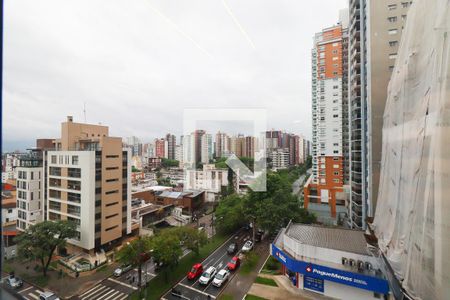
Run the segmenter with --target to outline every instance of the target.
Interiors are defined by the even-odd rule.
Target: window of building
[[[118,213],[115,213],[115,214],[107,216],[104,218],[108,219],[118,216]]]
[[[333,164],[333,168],[336,169],[340,168],[339,167],[339,164]]]
[[[391,53],[393,54],[389,54],[389,59],[396,59],[397,57],[397,53]]]
[[[388,17],[387,20],[391,23],[395,23],[397,20],[397,16],[391,16],[393,17]]]
[[[336,99],[332,101],[334,102],[332,103],[338,103],[338,100]]]
[[[333,50],[332,53],[334,54],[338,54],[338,50]]]
[[[401,15],[401,17],[402,21],[406,21],[407,15]]]
[[[335,85],[334,84],[333,89],[338,89],[340,87],[337,85]]]
[[[72,165],[78,165],[78,161],[79,157],[77,155],[73,155],[75,156],[72,156]]]
[[[339,159],[339,157],[333,157],[334,162],[335,161],[338,161]]]
[[[336,183],[340,183],[340,180],[338,179],[333,179],[333,182]]]
[[[334,56],[332,59],[333,61],[338,60],[338,57]]]
[[[323,52],[322,51],[319,55],[319,58],[324,58],[325,57],[325,53]]]
[[[107,195],[117,193],[118,193],[118,190],[112,190],[114,191],[108,191],[104,193]]]
[[[331,45],[334,47],[335,47],[339,45],[340,44],[336,42]]]
[[[59,155],[59,164],[63,164],[63,156],[61,155]]]
[[[30,171],[30,179],[33,180],[34,178],[34,172]]]
[[[339,174],[339,172],[336,171],[332,173],[335,175],[336,176],[340,175]]]
[[[388,5],[388,10],[390,10],[391,11],[396,9],[397,8],[397,4],[392,4]]]
[[[57,162],[57,156],[56,155],[52,155],[51,158],[51,162],[52,164],[56,164]]]
[[[398,41],[389,41],[389,46],[394,47],[398,45]]]
[[[333,154],[338,154],[340,152],[337,150],[335,150],[334,149]]]
[[[118,167],[107,167],[106,170],[118,170]]]
[[[335,114],[334,113],[333,118],[338,118],[340,116],[337,114]]]
[[[107,179],[106,182],[116,182],[120,179],[116,178],[112,178],[114,179]]]
[[[65,158],[65,164],[68,165],[69,163],[69,155],[66,155]]]
[[[116,225],[105,229],[105,231],[109,231],[114,229],[118,227],[118,225]]]
[[[391,71],[391,73],[394,69],[394,66],[390,65],[392,66],[389,66],[389,71]]]
[[[398,30],[396,29],[389,29],[388,32],[389,35],[393,35],[397,34]]]
[[[401,2],[402,7],[404,8],[408,8],[410,4],[410,2],[406,1],[408,2]]]

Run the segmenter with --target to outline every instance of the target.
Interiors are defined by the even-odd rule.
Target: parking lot
[[[219,288],[212,285],[212,281],[206,286],[200,284],[198,279],[191,281],[185,277],[173,288],[180,293],[176,295],[170,291],[163,296],[162,299],[171,300],[177,300],[181,299],[190,300],[215,299],[222,291],[225,287],[227,283],[223,286]],[[202,263],[204,271],[211,266],[215,267],[218,271],[226,267],[227,264],[233,256],[239,255],[242,247],[247,239],[251,239],[251,231],[242,231],[234,235],[207,258]],[[233,255],[229,255],[227,252],[228,245],[233,242],[237,242],[239,251]],[[231,281],[234,276],[236,271],[231,271],[229,281]],[[187,273],[190,270],[186,270]]]

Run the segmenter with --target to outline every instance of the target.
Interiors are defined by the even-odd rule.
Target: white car
[[[124,265],[126,266],[122,266],[116,269],[115,268],[114,275],[114,276],[118,277],[130,270],[131,270],[132,266],[130,265]]]
[[[224,269],[223,269],[219,271],[213,280],[212,285],[216,286],[217,287],[221,287],[228,279],[230,274],[228,270]]]
[[[208,285],[212,279],[213,279],[217,272],[216,268],[211,266],[201,275],[201,276],[199,279],[199,283],[203,285]]]
[[[242,252],[248,252],[252,250],[253,248],[253,242],[250,240],[248,240],[248,242],[247,240],[242,248]]]
[[[39,300],[60,300],[60,298],[54,294],[54,293],[50,291],[46,291],[41,294],[40,293]]]

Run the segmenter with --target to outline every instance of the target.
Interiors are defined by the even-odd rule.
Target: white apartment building
[[[208,164],[213,157],[214,150],[213,147],[213,142],[212,135],[210,134],[205,134],[201,136],[201,162],[204,164]]]
[[[270,153],[270,157],[272,161],[272,168],[273,170],[284,169],[289,167],[289,149],[283,149],[279,148],[279,149],[272,150]]]
[[[44,171],[42,164],[42,158],[39,152],[30,152],[30,154],[24,155],[20,158],[18,165],[16,168],[17,176],[16,186],[17,208],[17,222],[16,226],[18,230],[23,231],[31,225],[33,225],[43,220],[44,194],[43,195]]]
[[[185,170],[185,174],[184,187],[185,190],[198,190],[205,191],[205,200],[211,202],[216,200],[222,189],[222,187],[226,187],[228,184],[228,169],[217,169],[214,164],[203,164],[203,170],[191,170],[189,169]]]

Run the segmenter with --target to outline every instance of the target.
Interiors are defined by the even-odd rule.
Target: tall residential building
[[[55,140],[56,150],[47,152],[48,195],[47,201],[47,220],[70,220],[77,224],[78,236],[68,241],[71,245],[92,253],[101,249],[108,250],[123,237],[131,232],[131,151],[123,150],[121,138],[109,136],[109,130],[107,126],[94,125],[81,123],[74,123],[72,117],[68,117],[66,122],[62,122],[60,139]]]
[[[285,169],[289,167],[289,156],[290,158],[289,149],[287,148],[279,148],[270,152],[269,157],[271,158],[272,168],[272,169],[276,170],[281,169]]]
[[[155,139],[154,143],[155,145],[155,157],[162,158],[167,158],[166,154],[167,146],[167,142],[166,140],[161,138],[162,139]]]
[[[373,217],[378,191],[380,168],[383,114],[387,95],[387,87],[394,65],[400,41],[408,10],[412,1],[398,0],[379,0],[375,1],[363,0],[349,0],[350,17],[349,40],[349,92],[348,97],[350,150],[349,154],[350,168],[349,180],[351,187],[348,224],[351,228],[366,229],[365,217]]]
[[[255,151],[257,151],[257,142],[256,137],[252,136],[246,136],[245,139],[244,151],[243,156],[246,157],[250,158],[254,158],[255,154]]]
[[[229,153],[230,149],[230,140],[229,136],[225,133],[219,131],[216,135],[215,142],[215,157],[218,158],[223,157],[224,155]]]
[[[245,156],[245,139],[244,135],[240,134],[237,136],[232,136],[230,139],[230,153],[232,153],[236,155],[237,157],[241,157]]]
[[[212,160],[214,151],[213,146],[213,142],[212,135],[210,134],[205,134],[201,136],[201,162],[204,164],[209,164],[210,160]]]
[[[180,145],[176,145],[175,148],[175,160],[177,160],[181,165],[183,162],[183,146],[182,144]]]
[[[345,207],[346,198],[343,186],[344,169],[343,164],[343,117],[343,75],[346,71],[343,67],[343,46],[348,20],[342,19],[337,25],[324,29],[315,35],[312,53],[312,108],[313,130],[312,135],[313,139],[312,146],[312,174],[304,189],[305,207],[316,211],[325,211],[327,219],[337,219],[337,206]],[[340,16],[345,18],[345,12]]]
[[[265,142],[266,148],[268,151],[269,152],[273,149],[277,149],[281,147],[282,147],[282,132],[280,131],[270,130],[272,131],[266,131],[266,137]]]
[[[175,159],[175,154],[176,140],[176,136],[169,133],[166,135],[167,147],[167,158],[173,160]]]
[[[194,155],[194,160],[195,164],[201,162],[202,154],[202,136],[206,134],[207,133],[203,130],[195,130],[192,134],[191,136],[193,137]]]
[[[131,136],[126,139],[126,143],[131,150],[132,150],[132,156],[142,156],[142,150],[143,148],[140,139],[135,136]]]
[[[35,150],[31,150],[28,154],[22,155],[19,159],[19,163],[16,168],[17,176],[16,187],[17,209],[17,222],[16,226],[18,230],[23,231],[32,225],[44,220],[44,192],[43,194],[44,186],[43,152],[37,149]]]

